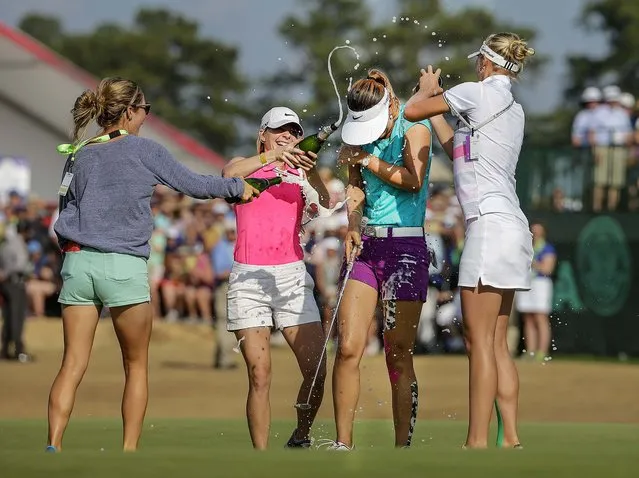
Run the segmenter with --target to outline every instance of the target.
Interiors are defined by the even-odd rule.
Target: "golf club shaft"
[[[303,405],[309,405],[311,397],[316,381],[326,350],[327,344],[330,339],[332,330],[336,319],[341,301],[346,285],[354,264],[355,256],[357,249],[354,247],[348,262],[346,272],[338,295],[334,313],[327,332],[325,342],[322,351],[314,376],[306,403]]]

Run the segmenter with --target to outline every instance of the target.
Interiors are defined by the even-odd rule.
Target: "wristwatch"
[[[371,155],[367,155],[360,163],[363,168],[367,168],[370,162],[371,157],[369,156]]]

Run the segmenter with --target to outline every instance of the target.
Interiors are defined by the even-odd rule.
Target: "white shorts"
[[[459,286],[475,288],[479,283],[501,289],[530,290],[531,272],[531,267],[533,256],[532,235],[527,225],[516,216],[502,213],[489,213],[467,222],[465,241],[460,263]]]
[[[227,330],[233,331],[256,327],[275,327],[279,329],[320,321],[320,316],[313,292],[315,283],[307,272],[304,261],[286,264],[271,266],[257,266],[234,262],[229,278]]]
[[[519,313],[538,313],[549,314],[552,310],[553,288],[553,284],[551,279],[547,277],[533,277],[531,284],[531,289],[528,291],[520,291],[516,293],[516,307]]]

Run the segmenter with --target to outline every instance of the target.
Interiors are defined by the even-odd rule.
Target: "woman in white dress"
[[[517,416],[519,385],[518,374],[507,345],[508,320],[516,291],[530,289],[530,271],[533,253],[532,240],[527,219],[521,210],[515,187],[515,172],[522,143],[524,128],[524,112],[511,93],[511,82],[522,70],[526,58],[535,53],[518,35],[511,33],[498,33],[489,36],[478,51],[468,56],[476,59],[476,71],[479,81],[462,83],[444,92],[438,85],[440,70],[422,70],[419,89],[407,103],[405,116],[410,122],[430,118],[440,142],[453,162],[456,193],[463,210],[466,224],[465,246],[461,257],[459,283],[461,294],[464,332],[469,360],[469,424],[465,448],[486,448],[493,405],[496,399],[503,422],[503,433],[499,433],[498,446],[510,448],[521,447],[517,430]],[[441,115],[449,111],[459,120],[454,132]]]
[[[553,284],[552,275],[556,267],[557,257],[555,247],[546,240],[546,231],[544,226],[538,222],[531,224],[531,231],[533,235],[534,257],[531,273],[531,290],[518,292],[516,296],[516,307],[518,311],[522,315],[526,353],[527,357],[543,362],[549,355],[551,340],[550,314],[552,310],[553,300]]]

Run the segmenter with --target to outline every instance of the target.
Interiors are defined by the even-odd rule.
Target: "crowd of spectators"
[[[232,265],[236,231],[234,209],[223,200],[201,201],[192,199],[165,187],[158,187],[151,203],[155,224],[151,240],[151,253],[148,263],[152,299],[156,320],[184,324],[218,324],[216,331],[223,333],[225,319],[226,280]],[[425,220],[426,239],[432,254],[428,298],[423,307],[417,338],[417,353],[464,353],[461,324],[461,312],[457,279],[459,263],[464,242],[463,216],[453,190],[449,185],[431,185]],[[61,311],[56,299],[60,288],[61,257],[52,227],[57,215],[57,204],[11,194],[0,212],[0,222],[23,241],[29,256],[29,263],[23,272],[27,296],[25,317],[59,317]],[[315,295],[327,331],[337,301],[339,276],[344,254],[344,240],[348,225],[346,213],[343,209],[328,217],[312,218],[312,212],[304,218],[301,241],[308,270],[315,282]],[[331,195],[331,204],[345,199],[345,185],[327,167],[320,173]],[[382,308],[378,306],[378,315],[371,328],[366,353],[370,355],[379,353],[384,349],[381,337]],[[283,339],[277,331],[273,331],[273,345],[283,344]],[[224,367],[224,357],[218,357],[215,362]]]
[[[639,207],[639,106],[632,94],[624,91],[614,85],[610,85],[601,89],[593,86],[586,88],[581,95],[582,107],[573,120],[572,129],[572,144],[578,160],[571,174],[573,178],[577,175],[583,176],[584,193],[579,201],[567,197],[559,187],[555,190],[553,196],[553,208],[558,211],[579,210],[584,209],[596,212],[625,210],[637,211]]]

